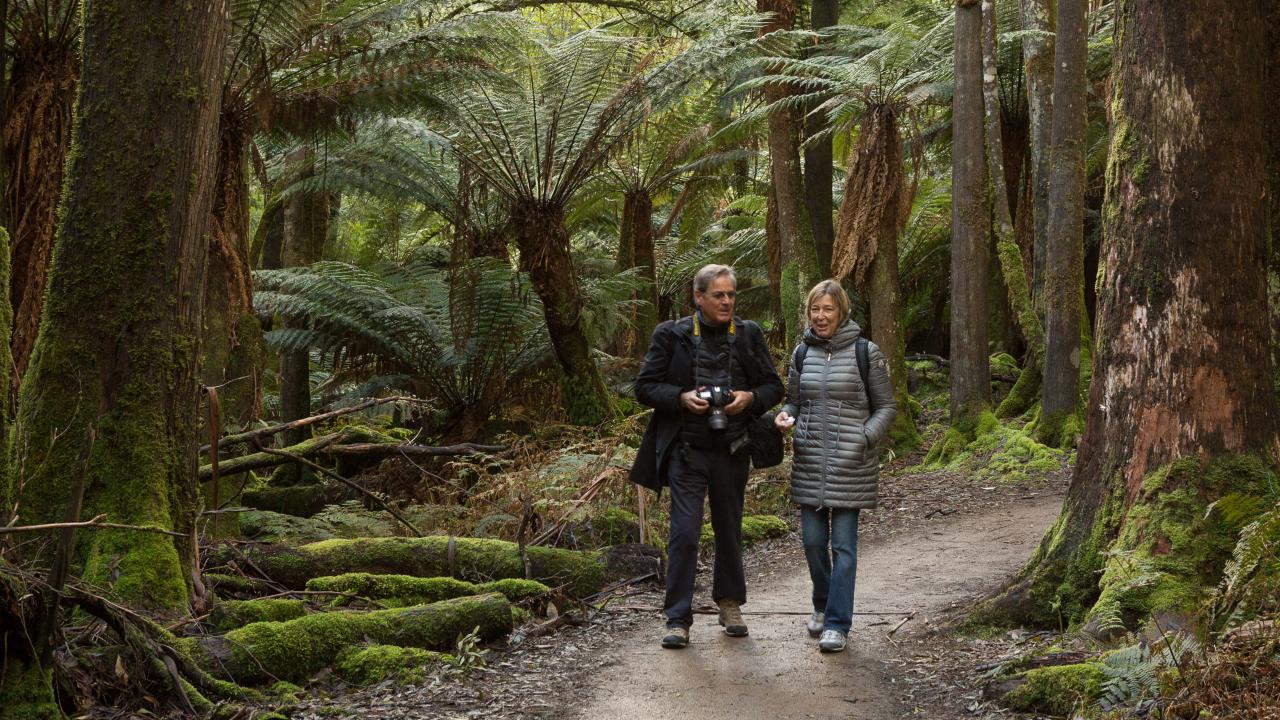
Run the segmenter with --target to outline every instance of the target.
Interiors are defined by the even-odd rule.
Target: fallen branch
[[[362,494],[378,504],[413,533],[416,537],[423,537],[423,533],[414,526],[405,516],[376,494],[328,469],[306,458],[295,455],[287,451],[264,448],[265,453],[287,457],[316,471]]]
[[[916,613],[913,612],[902,618],[893,628],[888,631],[887,636],[891,638],[898,630],[910,620],[913,619]]]
[[[224,446],[248,441],[281,433],[290,430],[296,429],[380,405],[398,401],[419,403],[423,401],[412,398],[400,396],[371,399],[352,406],[335,410],[273,426],[258,429],[220,438],[219,445]],[[211,445],[205,445],[200,448],[201,453],[209,452]]]
[[[334,445],[328,449],[328,454],[346,456],[381,456],[396,455],[419,456],[446,456],[467,455],[479,453],[496,453],[508,451],[508,447],[500,445],[482,445],[471,443],[463,443],[446,446],[428,446],[408,444],[362,443]]]
[[[0,526],[0,534],[48,531],[49,530],[63,530],[93,528],[121,530],[164,534],[176,537],[187,537],[181,533],[167,530],[161,528],[102,522],[100,521],[106,515],[100,515],[88,521],[53,523],[25,526]]]
[[[262,451],[220,461],[218,471],[220,475],[224,476],[276,466],[288,461],[271,452]],[[342,433],[332,433],[326,435],[314,437],[283,449],[284,451],[303,457],[316,454],[328,446],[342,439]],[[202,482],[212,479],[213,465],[201,465],[197,478]]]

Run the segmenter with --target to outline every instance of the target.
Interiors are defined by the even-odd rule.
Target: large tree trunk
[[[261,329],[252,308],[252,268],[249,257],[248,220],[249,193],[246,175],[246,150],[248,137],[237,115],[224,109],[221,118],[213,213],[209,230],[210,246],[208,277],[205,292],[204,348],[201,375],[203,384],[218,387],[221,422],[242,427],[261,415],[261,395],[260,376],[263,359]]]
[[[72,112],[80,66],[77,42],[67,38],[51,38],[34,30],[16,35],[11,78],[4,97],[3,138],[6,172],[0,216],[7,218],[12,260],[12,273],[9,297],[15,312],[10,344],[15,370],[10,379],[6,404],[11,404],[16,397],[18,384],[28,365],[37,334],[57,226],[57,212],[62,189],[64,168],[71,138]]]
[[[951,377],[950,420],[953,427],[967,434],[990,404],[989,359],[987,349],[986,293],[988,265],[988,232],[990,211],[984,148],[981,34],[982,25],[981,10],[976,0],[957,0],[955,27],[955,88],[953,100],[953,199],[951,257]]]
[[[832,266],[833,277],[842,280],[851,273],[856,286],[865,288],[870,307],[869,336],[880,347],[888,362],[896,403],[903,411],[898,413],[891,431],[894,447],[900,451],[919,445],[919,437],[909,411],[904,345],[900,324],[900,296],[897,240],[909,217],[913,192],[905,181],[902,144],[897,121],[897,110],[888,104],[867,109],[850,160],[837,223],[837,237]]]
[[[591,347],[581,322],[583,300],[569,252],[569,238],[564,222],[564,206],[541,200],[520,200],[512,206],[512,218],[516,231],[521,266],[529,275],[532,284],[543,305],[543,312],[551,342],[560,367],[562,404],[571,422],[585,425],[598,424],[611,416],[612,410],[609,394],[599,370],[591,356]]]
[[[770,337],[771,342],[775,345],[785,345],[788,337],[787,330],[788,321],[783,311],[782,281],[784,265],[783,254],[783,242],[779,228],[777,199],[772,186],[765,188],[766,198],[766,213],[765,224],[767,268],[770,296],[770,309],[774,324]]]
[[[994,0],[982,0],[983,89],[987,146],[987,169],[992,182],[993,218],[996,252],[1009,303],[1027,345],[1027,354],[1022,371],[1014,389],[999,408],[1000,415],[1006,417],[1020,414],[1033,404],[1038,391],[1044,352],[1043,328],[1032,304],[1020,249],[1017,242],[1010,205],[1011,194],[1008,185],[1011,174],[1015,182],[1022,165],[1021,156],[1006,164],[1005,132],[1003,127],[999,100],[997,70],[996,17]]]
[[[1037,32],[1022,38],[1023,57],[1027,88],[1031,154],[1032,240],[1033,275],[1032,296],[1043,318],[1043,308],[1041,302],[1044,285],[1044,264],[1049,208],[1049,181],[1053,107],[1055,0],[1021,0],[1023,29]]]
[[[828,136],[821,141],[811,142],[805,150],[804,163],[804,188],[806,205],[816,257],[818,275],[830,276],[835,233],[833,218],[833,153],[832,138]],[[816,31],[839,23],[839,0],[811,0],[810,27]],[[806,136],[811,138],[826,128],[828,124],[824,115],[808,114],[805,121]]]
[[[18,451],[38,473],[29,477],[21,499],[24,522],[61,520],[77,473],[85,473],[84,516],[104,514],[113,522],[150,525],[178,531],[183,538],[119,531],[84,532],[79,555],[85,578],[138,605],[176,611],[185,609],[195,568],[197,356],[208,244],[205,235],[212,204],[226,16],[224,3],[98,0],[85,7],[84,68],[79,94],[74,146],[42,327],[20,397]],[[87,465],[77,461],[86,443],[92,443]]]
[[[782,293],[784,313],[791,313],[797,320],[796,330],[803,327],[806,319],[803,298],[816,271],[816,261],[808,221],[805,217],[804,188],[800,159],[801,130],[803,123],[799,110],[789,108],[771,112],[768,117],[768,145],[772,190],[775,197],[778,230],[782,245],[782,263],[787,268]],[[757,11],[773,15],[760,29],[761,34],[782,30],[791,30],[795,24],[796,8],[794,0],[757,0]],[[771,83],[764,88],[765,100],[771,104],[780,102],[793,93],[785,83]]]
[[[1050,178],[1050,205],[1046,251],[1045,300],[1046,333],[1042,411],[1037,433],[1042,442],[1060,446],[1074,443],[1074,431],[1071,419],[1076,417],[1080,399],[1079,384],[1081,361],[1080,335],[1083,306],[1083,262],[1084,164],[1086,120],[1087,46],[1087,0],[1058,0],[1057,35],[1055,62],[1053,133]]]
[[[1089,611],[1138,623],[1147,616],[1192,609],[1216,582],[1235,542],[1235,532],[1207,507],[1229,493],[1266,495],[1278,446],[1276,405],[1266,347],[1265,206],[1257,201],[1265,192],[1266,87],[1257,81],[1256,63],[1265,46],[1261,0],[1189,4],[1126,0],[1118,5],[1114,113],[1104,209],[1104,267],[1098,311],[1099,344],[1083,440],[1062,515],[1012,589],[991,606],[1009,619],[1054,626],[1086,617]],[[1141,567],[1148,584],[1128,583],[1125,567]],[[1212,59],[1184,51],[1192,45],[1217,48]]]

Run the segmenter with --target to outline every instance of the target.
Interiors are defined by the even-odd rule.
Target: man
[[[746,449],[748,424],[782,399],[784,391],[758,324],[735,317],[736,279],[731,267],[713,264],[703,267],[694,278],[695,315],[675,321],[665,321],[656,328],[635,386],[638,400],[654,409],[630,475],[631,480],[659,492],[667,484],[672,496],[664,609],[667,625],[661,642],[664,648],[686,647],[692,620],[692,601],[704,499],[709,496],[715,547],[713,593],[726,634],[737,638],[748,634],[739,607],[746,599],[740,534],[750,452]]]

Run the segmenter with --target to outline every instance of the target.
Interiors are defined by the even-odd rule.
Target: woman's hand
[[[776,428],[784,433],[790,431],[794,425],[795,419],[789,416],[788,412],[782,411],[775,416],[774,423]]]

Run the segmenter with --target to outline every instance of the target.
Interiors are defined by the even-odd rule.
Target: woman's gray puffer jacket
[[[870,509],[876,506],[879,465],[877,447],[887,435],[897,411],[886,361],[875,343],[868,343],[870,397],[876,409],[873,414],[857,366],[855,342],[861,331],[857,324],[849,319],[829,338],[819,337],[809,328],[802,339],[808,346],[801,373],[797,373],[794,353],[791,361],[786,402],[782,410],[795,418],[793,447],[792,500],[803,506],[848,509]]]

